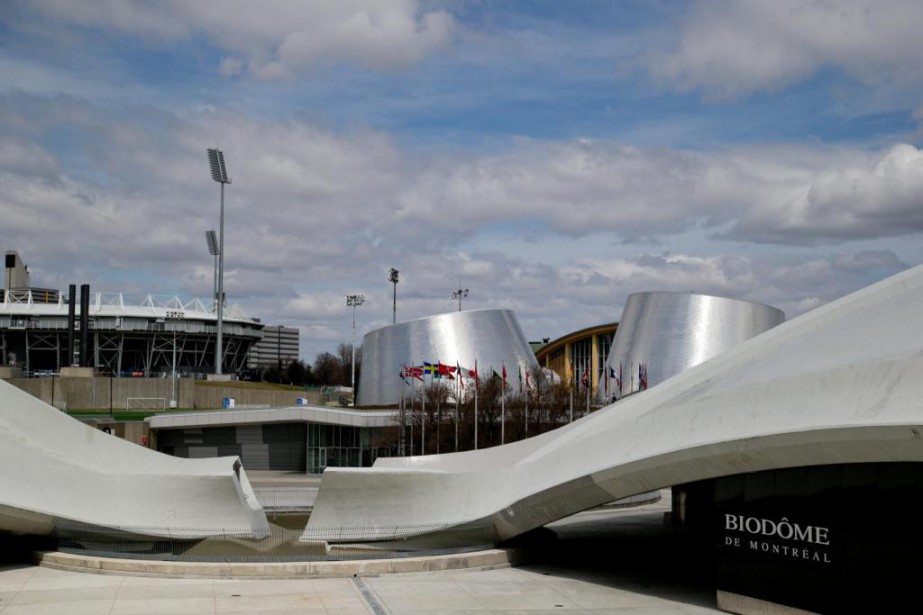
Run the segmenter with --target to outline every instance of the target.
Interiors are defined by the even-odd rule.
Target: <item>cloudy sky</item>
[[[764,302],[783,309],[790,318],[923,261],[923,36],[923,4],[917,0],[722,1],[436,1],[280,0],[253,2],[4,0],[0,9],[0,250],[19,250],[37,286],[63,288],[69,283],[91,283],[93,290],[208,298],[213,268],[203,233],[218,225],[219,187],[210,178],[205,149],[222,148],[233,183],[226,191],[226,288],[229,300],[265,322],[300,327],[303,359],[351,339],[351,318],[343,295],[363,292],[369,299],[359,310],[359,334],[391,323],[390,266],[399,269],[398,318],[404,320],[453,310],[452,290],[469,288],[465,308],[513,308],[529,339],[552,338],[582,327],[618,320],[628,293],[655,290],[694,291]]]

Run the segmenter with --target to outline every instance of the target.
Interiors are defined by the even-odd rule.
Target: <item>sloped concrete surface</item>
[[[244,472],[235,458],[189,460],[175,458],[147,449],[87,426],[5,382],[0,381],[0,530],[47,535],[58,521],[121,529],[150,535],[166,535],[178,531],[189,537],[232,531],[261,535],[268,532],[268,524]]]

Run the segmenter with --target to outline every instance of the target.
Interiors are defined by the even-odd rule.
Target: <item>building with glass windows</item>
[[[177,457],[198,458],[238,456],[247,470],[297,471],[312,474],[321,473],[328,467],[356,467],[371,466],[378,457],[396,454],[399,416],[396,410],[367,411],[305,405],[284,408],[235,410],[156,415],[148,419],[152,436],[152,446],[161,452]]]
[[[586,386],[595,391],[600,382],[601,371],[607,360],[619,323],[614,322],[590,327],[573,332],[545,344],[535,351],[536,357],[541,366],[553,371],[560,376],[564,384],[573,383],[584,387],[584,374],[586,374]]]

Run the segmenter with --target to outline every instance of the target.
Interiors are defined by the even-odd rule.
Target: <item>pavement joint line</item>
[[[363,600],[374,615],[389,615],[389,612],[370,588],[361,577],[354,577],[350,579],[352,583],[358,590]]]
[[[183,562],[170,560],[124,559],[56,552],[33,552],[34,561],[41,567],[94,574],[180,578],[292,579],[301,578],[349,578],[357,575],[374,576],[410,573],[416,574],[452,570],[485,570],[522,564],[527,557],[521,548],[495,548],[482,551],[454,554],[387,559],[279,562]]]

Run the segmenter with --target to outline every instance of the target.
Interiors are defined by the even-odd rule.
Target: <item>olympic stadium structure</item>
[[[521,368],[532,372],[538,369],[538,363],[513,312],[509,310],[484,309],[453,312],[427,317],[381,328],[367,333],[362,341],[363,363],[359,381],[358,406],[385,406],[398,404],[402,395],[410,394],[409,378],[402,376],[408,368],[418,367],[420,377],[429,382],[430,377],[440,377],[438,365],[442,364],[444,372],[453,374],[460,366],[465,377],[476,367],[481,376],[506,369],[515,374]]]
[[[174,360],[177,372],[187,374],[213,372],[217,327],[215,304],[208,305],[197,299],[184,302],[177,297],[149,295],[133,301],[121,293],[96,292],[90,297],[89,314],[88,364],[118,375],[148,375],[172,372]],[[68,298],[66,294],[15,288],[4,293],[0,302],[0,357],[3,365],[17,367],[34,374],[53,373],[74,363],[74,358],[67,357],[68,339]],[[223,373],[234,373],[245,367],[248,351],[261,337],[262,323],[248,316],[239,306],[229,305],[223,313]],[[80,302],[77,302],[77,327],[81,316]]]
[[[610,379],[596,388],[598,401],[610,401],[653,386],[674,376],[784,322],[785,316],[781,310],[767,305],[743,300],[693,293],[669,292],[640,292],[628,296],[602,376]]]

